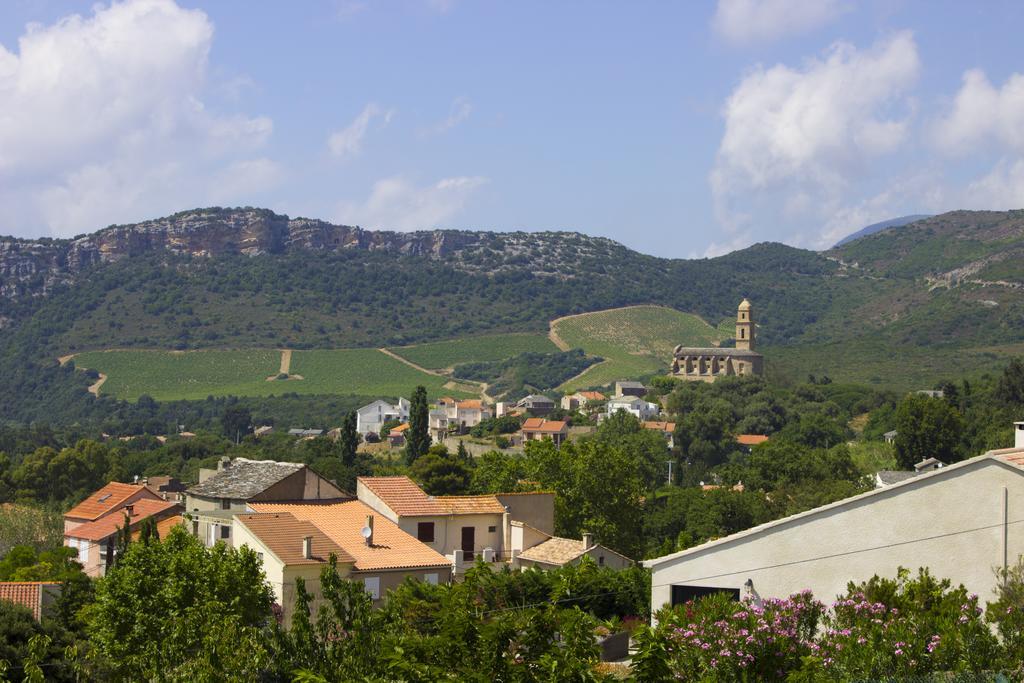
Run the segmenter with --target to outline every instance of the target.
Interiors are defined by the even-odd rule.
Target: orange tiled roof
[[[542,418],[530,418],[525,421],[522,427],[522,431],[526,432],[553,433],[557,433],[563,431],[566,427],[566,421],[549,421]]]
[[[60,584],[51,582],[0,582],[0,599],[24,606],[31,610],[34,618],[38,621],[42,615],[43,591],[60,592]]]
[[[664,432],[674,432],[676,424],[671,422],[647,421],[644,421],[642,424],[645,429],[657,430]]]
[[[504,506],[500,503],[494,495],[476,495],[474,496],[447,496],[437,497],[436,500],[446,507],[449,514],[502,514],[506,511]]]
[[[458,408],[469,409],[483,409],[483,402],[479,399],[468,399],[460,401],[456,404]]]
[[[354,563],[354,558],[312,522],[298,519],[289,512],[280,512],[237,515],[237,519],[271,552],[286,565],[322,564],[328,561],[332,552],[341,563]],[[312,559],[303,556],[303,539],[308,536],[312,538]]]
[[[358,481],[378,497],[399,516],[443,515],[448,513],[447,509],[433,497],[429,496],[414,482],[407,476],[391,476],[389,477],[359,477]]]
[[[594,401],[605,400],[606,396],[602,393],[597,391],[579,391],[577,395],[589,401]]]
[[[402,530],[393,522],[358,500],[336,503],[321,504],[313,503],[249,503],[250,507],[259,513],[288,512],[297,519],[311,522],[339,546],[355,559],[355,569],[359,571],[435,567],[450,567],[451,563],[442,555]],[[360,532],[365,524],[367,514],[374,516],[373,546],[367,546]]]
[[[746,434],[740,434],[735,437],[738,444],[751,446],[760,444],[769,440],[768,435]]]
[[[1024,449],[1018,449],[1004,449],[993,452],[995,453],[998,459],[1021,468],[1024,468]]]
[[[406,431],[411,426],[407,422],[399,425],[395,427],[390,430],[389,435],[397,435],[401,434]]]
[[[110,511],[118,509],[127,499],[145,489],[143,485],[130,484],[111,482],[92,494],[81,503],[64,514],[65,518],[81,519],[91,521],[99,518]]]
[[[94,541],[100,541],[107,538],[116,532],[118,527],[123,527],[125,522],[123,513],[119,511],[104,516],[94,521],[84,523],[74,528],[64,536]],[[129,525],[133,527],[150,516],[169,512],[174,509],[183,510],[182,506],[174,502],[169,501],[148,499],[141,499],[132,503],[132,512]]]

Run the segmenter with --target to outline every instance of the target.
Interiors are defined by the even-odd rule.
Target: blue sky
[[[10,0],[0,8],[0,234],[68,236],[204,205],[251,205],[365,227],[404,230],[427,228],[571,230],[610,237],[649,254],[682,257],[711,256],[767,240],[821,249],[863,225],[903,214],[974,208],[1024,208],[1024,3],[809,0],[723,0],[703,3],[495,2],[460,0],[333,1],[290,3],[139,0],[112,3]]]

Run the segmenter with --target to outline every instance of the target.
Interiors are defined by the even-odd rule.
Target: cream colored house
[[[652,610],[718,590],[757,597],[784,597],[806,588],[826,602],[845,592],[848,581],[864,581],[875,575],[893,577],[899,567],[928,567],[935,576],[947,578],[988,599],[996,585],[994,570],[1015,562],[1024,552],[1024,447],[995,451],[938,469],[857,496],[743,531],[687,550],[644,562],[652,571]]]
[[[257,513],[290,514],[294,519],[313,525],[352,559],[346,576],[349,580],[361,581],[371,597],[378,606],[388,590],[396,587],[408,577],[434,584],[451,581],[452,566],[449,560],[402,530],[393,522],[359,501],[351,500],[346,502],[323,503],[252,503],[251,508]],[[289,552],[296,548],[304,548],[303,539],[308,535],[313,535],[314,553],[316,555],[317,539],[306,527],[307,531],[286,533],[284,542]],[[371,531],[369,538],[364,538],[361,531],[368,527]],[[251,530],[252,523],[243,519],[243,523]],[[300,571],[314,571],[308,568]]]
[[[284,462],[238,458],[231,460],[225,457],[220,460],[217,469],[199,469],[199,483],[187,489],[185,506],[191,533],[210,546],[221,540],[232,546],[232,529],[234,517],[237,513],[250,511],[249,502],[329,500],[346,500],[352,497],[302,463]]]
[[[600,566],[615,569],[623,569],[633,565],[633,561],[617,552],[596,543],[591,534],[586,534],[579,540],[553,536],[521,522],[511,522],[512,566],[518,568],[536,567],[543,569],[552,569],[580,562],[584,556],[589,556]]]
[[[511,557],[511,521],[516,517],[527,519],[543,529],[553,529],[554,494],[550,493],[502,494],[471,496],[430,496],[408,477],[361,477],[357,479],[357,498],[418,540],[448,558],[459,575],[478,558],[491,562],[509,561]]]

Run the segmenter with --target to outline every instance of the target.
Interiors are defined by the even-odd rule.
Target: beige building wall
[[[633,565],[632,561],[602,546],[596,546],[585,553],[589,556],[600,566],[618,570],[624,569]]]
[[[499,553],[504,551],[504,533],[501,514],[460,514],[456,515],[414,516],[403,517],[398,520],[399,527],[414,538],[418,538],[418,523],[423,522],[434,522],[434,542],[423,542],[442,555],[449,555],[458,549],[462,549],[462,528],[467,527],[474,527],[474,552],[479,553],[488,547]]]
[[[357,498],[366,505],[393,522],[398,523],[399,519],[397,515],[384,502],[384,501],[362,482],[357,480]]]
[[[378,591],[377,596],[374,600],[374,606],[378,607],[382,605],[387,592],[399,586],[408,576],[417,580],[443,584],[451,581],[451,566],[434,568],[414,568],[391,570],[355,570],[347,578],[357,581],[361,581],[366,585],[368,578],[372,585],[373,579],[377,580]]]
[[[988,600],[996,585],[993,569],[1016,561],[1024,550],[1024,471],[987,456],[920,476],[909,481],[831,505],[678,554],[644,563],[652,569],[652,610],[670,602],[672,585],[743,589],[745,582],[751,580],[756,597],[784,597],[808,587],[825,603],[844,593],[848,581],[864,581],[876,574],[892,578],[900,565],[914,571],[927,566],[935,576],[949,579]]]
[[[538,492],[536,493],[510,494],[495,494],[498,501],[507,508],[511,519],[525,523],[544,533],[554,534],[554,508],[555,494],[551,492]]]

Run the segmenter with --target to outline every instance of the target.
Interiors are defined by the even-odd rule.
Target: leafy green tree
[[[468,491],[472,474],[470,469],[465,460],[456,455],[450,454],[445,446],[439,444],[431,447],[426,454],[416,460],[409,469],[412,477],[417,480],[426,492],[431,495],[453,495],[462,494]]]
[[[412,465],[418,458],[425,454],[430,446],[431,439],[429,433],[429,410],[426,391],[424,386],[417,386],[413,393],[410,403],[409,429],[406,430],[405,458],[408,465]]]
[[[268,624],[272,594],[255,553],[246,547],[235,550],[222,543],[208,549],[181,527],[174,528],[163,542],[134,543],[98,585],[95,604],[89,608],[89,631],[95,660],[109,663],[114,680],[247,680],[258,680],[260,667],[266,664],[266,652],[260,630]]]
[[[223,434],[229,439],[237,443],[244,436],[252,432],[252,418],[251,411],[243,405],[237,404],[227,406],[221,417],[221,422]]]
[[[360,437],[357,430],[357,415],[355,411],[349,411],[345,416],[342,422],[339,440],[339,445],[341,452],[342,463],[347,467],[351,467],[355,464]]]
[[[522,458],[495,451],[488,451],[476,459],[476,464],[473,470],[470,488],[471,492],[477,494],[507,492],[513,492],[521,490],[521,482],[525,479],[526,473],[524,462]]]
[[[1019,357],[1015,357],[1008,364],[998,382],[996,390],[996,395],[998,399],[1006,403],[1017,405],[1024,404],[1024,363]]]
[[[961,416],[943,400],[919,394],[911,394],[903,399],[897,407],[896,418],[897,435],[894,444],[897,461],[902,468],[911,469],[914,464],[930,457],[934,457],[948,464],[962,459],[961,438],[964,428]]]

